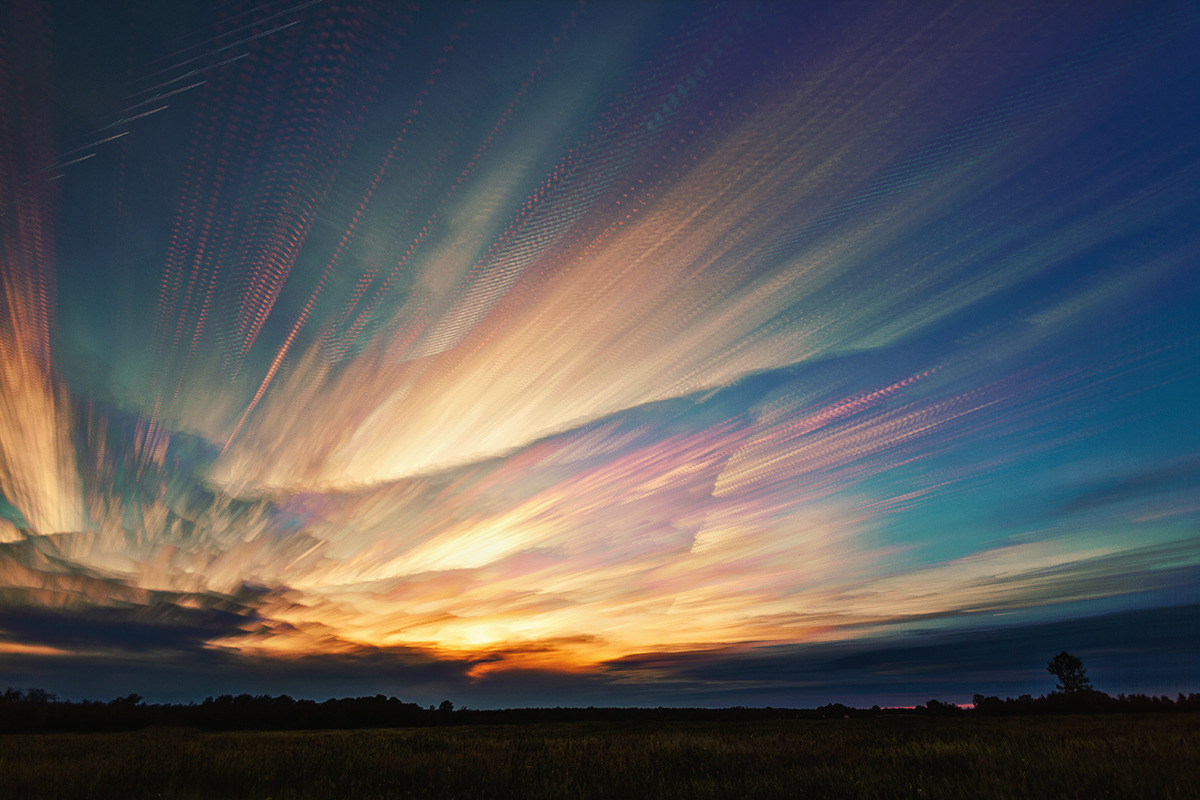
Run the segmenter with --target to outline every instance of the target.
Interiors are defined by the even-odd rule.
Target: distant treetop
[[[1058,679],[1056,689],[1062,693],[1071,694],[1091,690],[1092,686],[1080,659],[1063,650],[1049,662],[1046,669]]]

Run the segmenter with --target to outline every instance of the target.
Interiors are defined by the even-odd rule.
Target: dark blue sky
[[[1083,658],[1097,687],[1113,693],[1196,691],[1200,445],[1193,407],[1200,381],[1200,96],[1200,14],[1195,3],[380,3],[5,3],[1,20],[0,235],[0,683],[42,686],[65,697],[184,699],[245,691],[317,697],[384,692],[427,704],[448,697],[460,705],[817,705],[831,701],[894,704],[1049,691],[1045,662],[1063,648]]]

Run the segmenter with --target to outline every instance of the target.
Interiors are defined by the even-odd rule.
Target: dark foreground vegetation
[[[707,722],[657,721],[475,725],[342,731],[266,732],[207,732],[185,728],[148,728],[134,733],[9,735],[0,739],[1,795],[16,798],[177,798],[184,800],[207,798],[566,798],[1026,798],[1200,798],[1200,717],[1190,714],[1001,717],[913,714],[857,718]]]
[[[1179,695],[1173,700],[1167,696],[1121,695],[1114,697],[1091,689],[1003,699],[976,695],[973,711],[933,699],[914,708],[854,708],[834,703],[814,709],[755,708],[526,708],[483,710],[455,707],[449,700],[428,708],[383,695],[318,701],[280,696],[225,695],[190,704],[147,704],[136,694],[107,701],[61,702],[43,690],[8,690],[0,694],[0,733],[135,731],[149,726],[190,727],[206,731],[347,729],[586,722],[726,722],[902,716],[1017,716],[1073,713],[1130,714],[1200,712],[1200,694]]]

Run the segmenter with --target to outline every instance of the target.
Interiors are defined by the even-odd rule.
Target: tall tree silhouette
[[[1072,694],[1093,689],[1080,659],[1063,650],[1049,662],[1046,669],[1058,679],[1057,690],[1064,693]]]

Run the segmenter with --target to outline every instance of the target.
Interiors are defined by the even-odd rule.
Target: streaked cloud
[[[373,5],[356,11],[307,2],[274,13],[252,8],[237,28],[170,55],[114,106],[119,137],[61,104],[59,126],[80,129],[83,145],[53,149],[37,69],[3,96],[27,113],[5,123],[0,304],[0,651],[29,659],[133,658],[139,650],[227,667],[331,660],[347,670],[397,662],[432,686],[485,686],[550,674],[585,694],[608,685],[687,681],[685,663],[881,642],[922,629],[949,636],[1010,614],[1040,624],[1060,612],[1184,604],[1197,568],[1195,477],[1200,441],[1188,410],[1200,356],[1195,318],[1200,111],[1177,90],[1200,71],[1190,40],[1200,20],[1180,3],[1138,13],[1124,7],[687,6]],[[24,43],[3,59],[69,59],[70,25],[55,51]],[[171,92],[169,107],[144,118],[139,110],[153,92]]]

